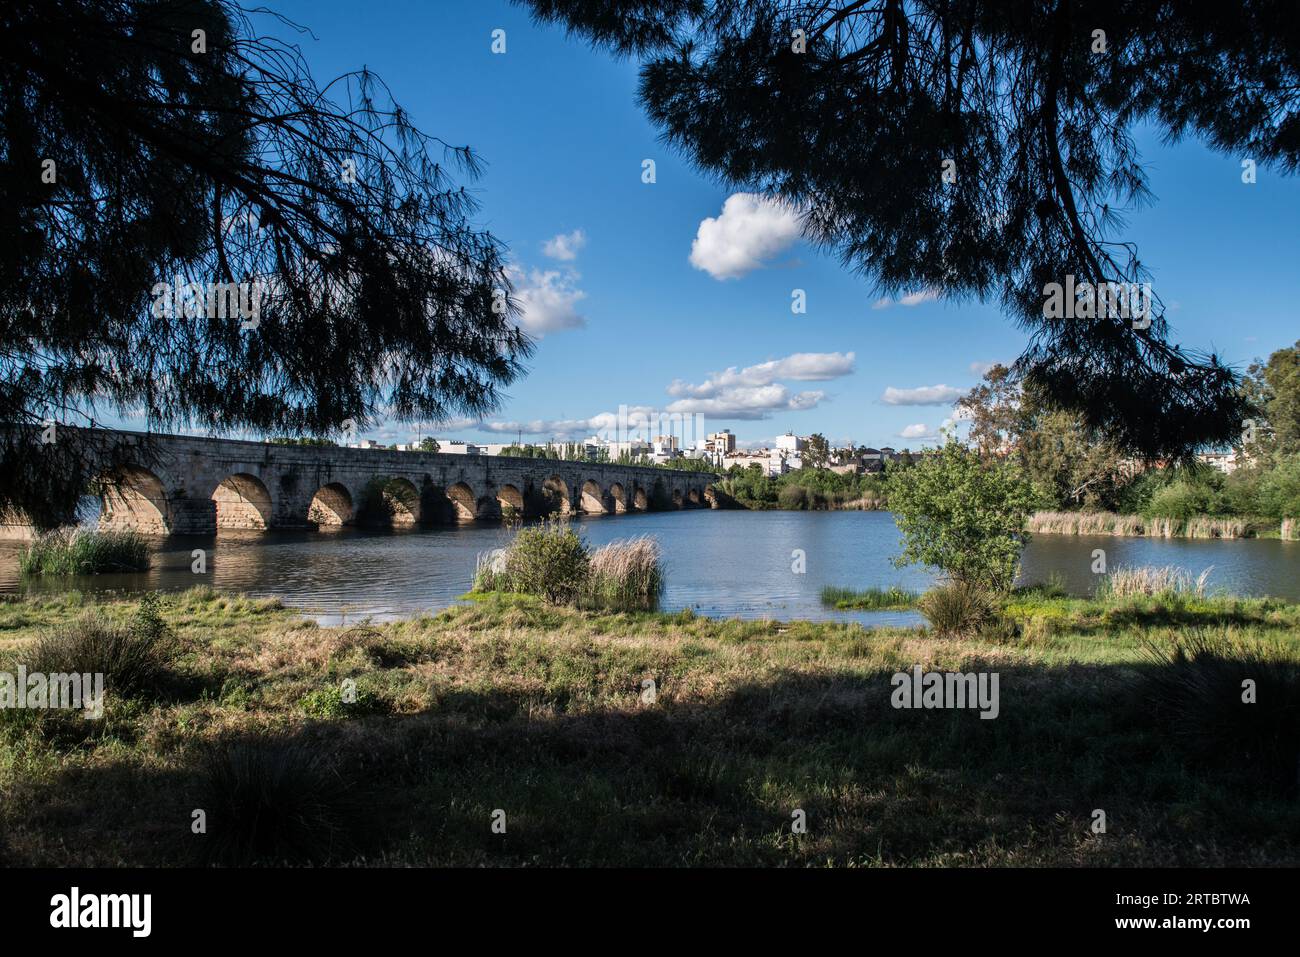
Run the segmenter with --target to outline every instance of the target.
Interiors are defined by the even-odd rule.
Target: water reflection
[[[93,592],[188,588],[198,583],[257,596],[277,595],[327,624],[369,616],[381,620],[447,606],[470,587],[478,553],[507,543],[510,535],[500,526],[477,526],[379,531],[341,528],[317,532],[223,531],[214,537],[178,537],[162,540],[150,571],[53,582],[20,580],[17,571],[17,543],[0,543],[0,591],[60,591],[72,587]],[[692,510],[683,512],[583,517],[576,522],[592,546],[644,533],[658,538],[666,559],[665,611],[694,608],[699,614],[750,618],[855,620],[870,624],[912,624],[921,620],[912,612],[839,612],[821,607],[819,593],[828,584],[857,588],[896,585],[923,591],[933,577],[917,568],[896,568],[891,561],[899,550],[897,529],[888,513],[731,512]],[[1300,543],[1265,540],[1214,541],[1048,536],[1037,536],[1024,555],[1025,578],[1036,582],[1055,572],[1076,595],[1090,593],[1097,580],[1091,571],[1093,549],[1105,549],[1108,564],[1176,564],[1195,575],[1211,565],[1210,584],[1243,594],[1268,594],[1300,600]],[[191,572],[194,549],[207,552],[207,574]],[[796,572],[796,549],[804,552],[804,574]]]

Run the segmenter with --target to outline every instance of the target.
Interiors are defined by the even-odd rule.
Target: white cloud
[[[678,397],[708,398],[730,389],[769,385],[780,379],[800,381],[825,381],[851,374],[854,370],[855,353],[796,353],[786,357],[739,369],[731,367],[722,372],[711,373],[703,383],[691,384],[676,379],[668,388],[668,394]]]
[[[938,300],[940,296],[940,291],[936,289],[926,289],[921,291],[907,294],[899,298],[896,302],[887,296],[878,299],[871,305],[873,310],[885,309],[897,304],[906,307],[913,307],[924,303]]]
[[[517,267],[508,267],[507,272],[515,288],[515,296],[521,307],[520,326],[527,332],[538,337],[554,332],[586,326],[586,319],[576,311],[577,303],[586,297],[586,293],[575,286],[580,275],[571,270],[532,270],[527,273]]]
[[[801,411],[816,407],[827,395],[821,391],[793,392],[777,380],[808,381],[826,381],[851,374],[854,370],[855,353],[798,353],[743,368],[731,367],[724,371],[711,373],[702,383],[690,383],[677,379],[668,386],[667,393],[678,400],[668,404],[667,412],[699,413],[716,418],[763,419],[778,411]]]
[[[596,416],[589,419],[564,419],[560,420],[538,419],[527,421],[499,421],[483,423],[479,426],[481,430],[494,433],[512,435],[522,434],[532,436],[581,438],[589,436],[598,427],[595,423],[602,417]]]
[[[735,193],[726,200],[719,218],[704,218],[699,225],[689,258],[692,265],[719,280],[738,278],[759,267],[794,243],[799,237],[801,230],[798,213],[788,204],[753,193]]]
[[[905,406],[926,405],[940,405],[951,404],[964,395],[963,390],[941,384],[910,389],[900,389],[893,387],[887,387],[880,400],[887,405]]]
[[[816,407],[825,397],[825,392],[811,391],[792,393],[784,385],[772,384],[766,386],[726,388],[707,398],[694,397],[678,399],[667,406],[666,411],[692,414],[699,413],[709,417],[753,420],[768,418],[775,411],[804,411]]]
[[[587,239],[583,229],[577,229],[567,234],[558,234],[543,244],[543,252],[547,257],[566,262],[574,260],[579,252],[586,244]]]
[[[907,426],[897,433],[897,437],[907,439],[912,439],[933,438],[937,436],[937,432],[924,424],[918,423]]]

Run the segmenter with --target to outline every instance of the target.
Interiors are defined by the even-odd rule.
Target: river
[[[217,537],[160,539],[152,567],[145,573],[44,581],[23,581],[17,573],[18,542],[0,542],[0,592],[81,589],[88,592],[184,589],[203,582],[220,590],[278,597],[327,624],[370,617],[380,621],[449,605],[470,587],[478,553],[507,543],[510,534],[500,526],[474,525],[440,529],[379,531],[346,528],[320,532],[221,532]],[[825,584],[855,588],[896,585],[922,591],[934,578],[920,568],[895,568],[891,560],[899,552],[899,536],[891,515],[881,512],[689,511],[582,517],[575,522],[592,546],[643,533],[657,538],[665,555],[666,581],[661,607],[670,612],[690,607],[701,615],[746,618],[854,620],[869,624],[909,624],[921,621],[915,612],[842,612],[822,607],[819,593]],[[1022,580],[1036,582],[1055,573],[1074,594],[1088,594],[1095,586],[1093,549],[1105,549],[1107,565],[1177,565],[1195,576],[1210,567],[1210,586],[1245,595],[1268,595],[1300,600],[1300,543],[1271,540],[1200,540],[1038,535],[1024,552]],[[207,551],[207,574],[191,572],[193,549]],[[803,573],[796,572],[797,550],[803,550]]]

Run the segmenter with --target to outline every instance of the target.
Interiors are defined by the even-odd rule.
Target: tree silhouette
[[[776,0],[667,0],[651,5],[624,0],[515,0],[595,44],[641,60],[640,100],[667,140],[725,183],[783,198],[804,213],[805,233],[891,294],[933,289],[947,299],[997,300],[1032,336],[1016,370],[1057,407],[1077,412],[1124,451],[1148,457],[1177,456],[1240,435],[1247,412],[1233,374],[1218,358],[1173,345],[1158,294],[1146,318],[1090,305],[1083,315],[1056,315],[1044,305],[1048,283],[1106,290],[1150,279],[1133,243],[1123,240],[1124,214],[1148,198],[1147,180],[1129,131],[1138,122],[1152,123],[1172,138],[1194,134],[1221,150],[1293,173],[1300,164],[1300,23],[1293,0],[1226,0],[1212,5],[1160,0],[1059,0],[1008,5],[987,0],[857,0],[835,3]]]
[[[119,450],[100,433],[62,428],[45,444],[35,423],[86,424],[103,407],[136,415],[147,430],[179,426],[322,435],[384,413],[403,419],[438,420],[453,414],[480,415],[497,407],[500,387],[517,376],[532,344],[520,331],[498,240],[471,224],[475,202],[453,175],[477,176],[480,162],[467,147],[452,147],[416,128],[376,76],[363,70],[318,86],[296,46],[259,33],[251,14],[224,0],[16,0],[0,12],[0,355],[0,509],[20,508],[40,525],[65,519],[91,476],[89,463],[111,461]],[[222,298],[241,283],[243,297]]]

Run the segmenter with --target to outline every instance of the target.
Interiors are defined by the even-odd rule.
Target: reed
[[[20,573],[31,576],[66,576],[112,572],[131,572],[147,570],[150,564],[149,543],[143,536],[133,531],[100,531],[80,528],[72,529],[63,528],[44,533],[21,551],[19,557]]]
[[[595,550],[590,557],[589,573],[584,594],[585,604],[624,610],[640,609],[647,610],[655,608],[663,586],[661,550],[656,540],[646,535],[627,540],[612,542]]]
[[[1206,516],[1196,516],[1189,520],[1184,528],[1183,535],[1190,538],[1215,538],[1228,539],[1245,537],[1248,525],[1245,520],[1233,518],[1214,518]]]
[[[1115,535],[1134,536],[1146,534],[1146,525],[1139,515],[1121,515],[1109,512],[1076,512],[1040,511],[1031,515],[1027,529],[1033,533],[1080,535]]]
[[[984,589],[966,582],[954,581],[938,585],[920,597],[918,607],[938,635],[949,638],[970,638],[997,620],[997,604],[994,596]]]
[[[1027,528],[1031,533],[1079,535],[1143,536],[1161,538],[1187,537],[1192,538],[1242,538],[1251,535],[1253,530],[1249,520],[1242,518],[1219,518],[1208,516],[1196,516],[1188,520],[1163,517],[1147,517],[1106,512],[1075,512],[1041,511],[1031,516]]]
[[[1194,580],[1188,571],[1171,566],[1118,566],[1104,578],[1097,591],[1098,600],[1120,599],[1138,596],[1182,595],[1205,598],[1208,579],[1212,568],[1206,568]]]
[[[835,586],[825,586],[821,592],[821,601],[823,605],[845,610],[902,610],[916,607],[919,596],[914,592],[895,586],[887,588],[874,587],[859,591]]]

